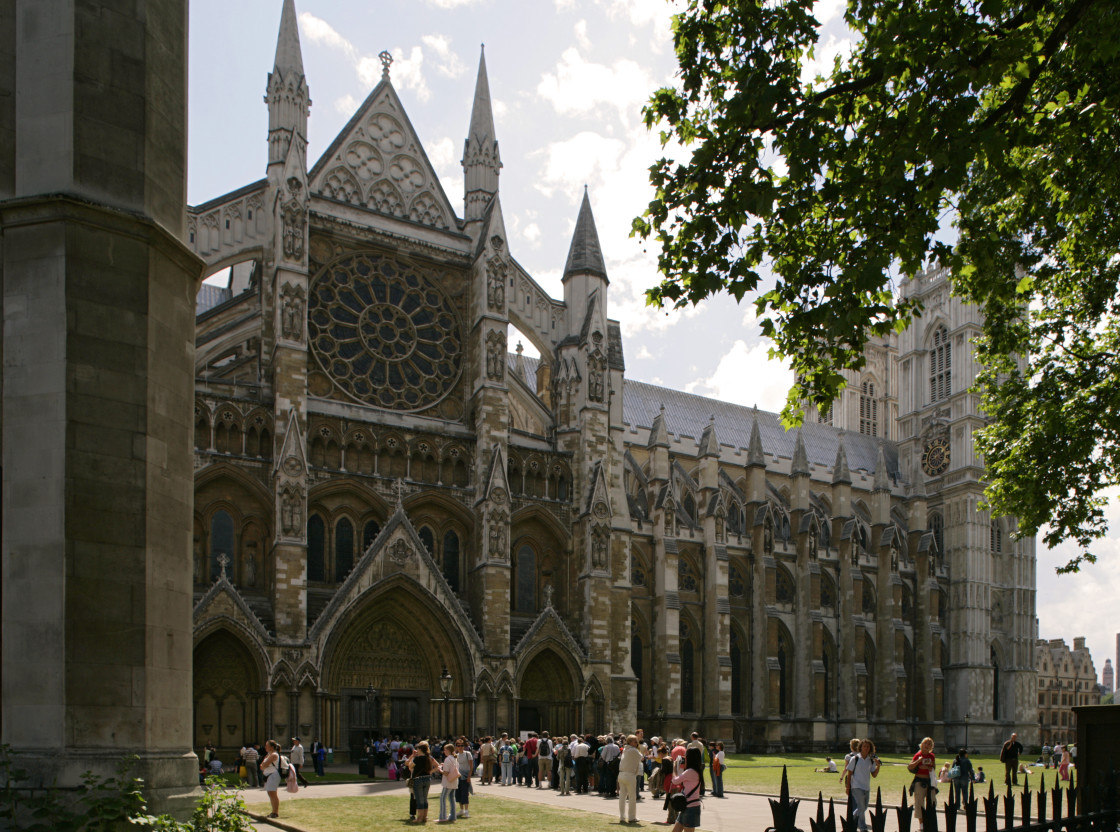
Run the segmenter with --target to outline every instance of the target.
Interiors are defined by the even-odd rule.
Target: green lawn
[[[384,832],[408,826],[408,797],[357,797],[285,800],[286,793],[281,791],[280,819],[287,825],[314,832]],[[523,801],[489,796],[470,817],[468,821],[471,832],[509,832],[513,830],[531,830],[535,832],[570,832],[574,825],[572,812]],[[619,822],[610,816],[591,812],[578,812],[578,826],[581,832],[619,832]],[[438,816],[438,791],[429,802],[429,821],[426,827],[441,828],[434,823]],[[249,804],[249,810],[255,814],[266,814],[270,811],[268,802]]]
[[[727,756],[728,767],[723,775],[726,790],[766,794],[777,794],[780,788],[783,765],[787,766],[790,793],[798,797],[815,798],[820,791],[825,797],[844,798],[845,791],[839,774],[817,773],[813,769],[824,767],[824,757],[817,755],[764,755],[732,754]],[[879,755],[883,763],[878,777],[872,780],[872,801],[877,787],[881,789],[884,804],[899,805],[903,790],[908,788],[913,775],[905,768],[911,757],[898,755]],[[989,782],[995,779],[997,794],[1003,793],[1003,767],[997,756],[972,755],[973,767],[983,767]],[[1045,774],[1045,783],[1049,790],[1057,780],[1057,771],[1038,768],[1029,778],[1030,788],[1036,791],[1040,784],[1039,774]],[[948,794],[948,784],[941,784],[938,799],[943,800]],[[990,784],[976,785],[986,796]],[[838,767],[843,767],[843,756],[836,758]],[[1020,791],[1025,778],[1020,775]],[[938,767],[944,760],[938,756]]]

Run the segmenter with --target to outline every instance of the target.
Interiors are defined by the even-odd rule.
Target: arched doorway
[[[469,732],[470,699],[462,693],[475,687],[472,666],[464,640],[459,637],[449,616],[440,611],[434,599],[408,582],[395,581],[364,601],[353,616],[337,625],[325,651],[324,680],[333,701],[324,732],[337,749],[346,750],[355,760],[367,737],[399,735],[405,737]],[[439,681],[445,670],[451,678],[451,687],[445,700]]]
[[[266,737],[257,733],[262,728],[258,694],[262,686],[257,662],[243,642],[228,630],[220,629],[202,639],[194,649],[193,678],[194,746],[200,749],[210,742],[217,748],[220,760],[235,760],[240,748],[248,742],[263,741]]]
[[[571,672],[561,657],[553,649],[544,649],[527,664],[521,679],[517,726],[517,731],[535,731],[566,732],[576,729],[578,722],[576,684]]]

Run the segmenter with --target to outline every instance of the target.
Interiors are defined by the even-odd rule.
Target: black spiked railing
[[[982,813],[985,832],[1120,832],[1120,773],[1112,770],[1099,775],[1098,782],[1091,787],[1086,783],[1061,788],[1056,776],[1052,788],[1047,789],[1045,775],[1040,773],[1039,792],[1032,791],[1027,777],[1017,801],[1014,787],[1008,786],[1004,794],[997,795],[994,782],[990,783],[987,795],[977,792],[971,782],[961,800],[951,786],[944,802],[944,832],[977,832],[979,819]],[[921,812],[925,832],[939,832],[939,820],[932,790],[928,792],[923,805],[910,806],[905,788],[899,806],[895,807],[899,832],[912,832],[915,812]],[[848,803],[838,815],[831,798],[825,815],[823,794],[819,793],[816,816],[810,820],[811,832],[837,832],[837,816],[841,832],[857,832],[857,822]],[[770,802],[775,825],[766,832],[797,832],[795,825],[798,800],[789,798],[787,774],[783,768],[781,798]],[[881,789],[877,789],[874,806],[869,811],[871,832],[884,832],[888,809],[883,808]],[[1079,788],[1091,789],[1096,801],[1094,811],[1079,814]],[[964,830],[958,830],[963,819]]]
[[[783,765],[782,779],[779,800],[769,799],[770,807],[772,812],[774,825],[768,828],[768,832],[801,832],[796,826],[796,815],[801,799],[791,799],[789,793],[787,768]],[[819,793],[818,804],[822,799]],[[820,806],[817,813],[821,811]]]

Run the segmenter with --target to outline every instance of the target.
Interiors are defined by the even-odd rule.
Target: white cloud
[[[773,412],[779,411],[784,407],[788,390],[793,380],[793,374],[786,364],[772,359],[768,356],[769,345],[762,341],[750,346],[742,339],[736,341],[728,352],[723,355],[711,375],[686,386],[686,391],[714,397],[725,401],[747,406],[757,405],[760,409]]]
[[[347,94],[335,100],[334,106],[336,111],[346,116],[352,115],[356,110],[359,104],[351,94]]]
[[[541,230],[538,224],[534,222],[532,222],[525,227],[521,233],[521,236],[531,244],[535,245],[538,242],[541,235]]]
[[[399,89],[412,90],[420,101],[425,102],[431,97],[431,91],[427,84],[423,74],[423,68],[424,56],[421,47],[414,45],[406,57],[404,49],[399,47],[392,50],[394,61],[392,67],[392,76],[394,85]]]
[[[1037,547],[1037,609],[1040,639],[1063,638],[1071,648],[1074,637],[1085,636],[1098,674],[1102,670],[1105,658],[1117,659],[1115,634],[1120,628],[1111,622],[1111,614],[1120,590],[1120,489],[1111,489],[1106,494],[1109,501],[1105,513],[1109,526],[1109,535],[1090,548],[1099,558],[1096,564],[1084,565],[1080,573],[1059,575],[1053,570],[1069,561],[1079,550],[1074,543],[1063,543],[1051,550],[1046,548],[1039,535]]]
[[[814,58],[810,59],[807,56],[803,63],[800,78],[803,83],[811,83],[819,75],[826,77],[831,74],[835,61],[839,55],[844,63],[850,56],[854,47],[854,40],[850,37],[839,38],[834,34],[830,34],[827,40],[823,45],[818,43],[814,51]]]
[[[586,19],[579,19],[574,26],[574,31],[577,42],[582,49],[587,50],[591,50],[591,44],[588,35],[588,25]]]
[[[448,10],[479,3],[481,0],[425,0],[426,3],[441,9]]]
[[[645,344],[641,344],[635,358],[639,360],[644,360],[653,359],[653,355]]]
[[[537,87],[537,93],[552,104],[557,113],[564,115],[590,115],[603,105],[615,108],[624,125],[639,121],[641,109],[656,85],[651,75],[635,61],[623,58],[616,60],[609,66],[584,59],[577,48],[571,47],[564,51],[553,73],[545,73]]]
[[[843,14],[847,6],[847,0],[817,0],[813,9],[813,14],[819,23],[823,26],[833,19]]]
[[[313,42],[342,52],[353,61],[357,60],[358,54],[353,44],[339,33],[326,21],[308,12],[304,12],[299,15],[300,28],[303,36]]]
[[[433,142],[427,143],[425,147],[429,159],[438,172],[449,171],[456,171],[460,169],[455,158],[455,144],[450,137],[444,137]]]
[[[612,172],[618,168],[619,161],[626,149],[625,143],[620,140],[606,137],[592,131],[584,131],[565,141],[551,142],[533,156],[543,155],[545,160],[541,177],[536,183],[536,188],[549,197],[558,189],[575,195],[584,185],[601,182]],[[575,217],[574,212],[570,220],[574,223]]]
[[[445,35],[423,35],[420,41],[434,52],[439,61],[436,68],[439,73],[449,78],[457,78],[464,73],[466,66],[456,53],[452,51],[450,45],[451,41]]]

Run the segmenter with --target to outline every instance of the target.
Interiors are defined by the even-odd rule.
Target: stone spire
[[[304,72],[294,0],[284,0],[273,69],[268,78],[265,100],[269,110],[269,164],[285,163],[294,136],[299,141],[301,153],[306,143],[308,114],[311,102]]]
[[[878,453],[876,465],[876,469],[873,484],[873,491],[890,491],[890,484],[884,452],[884,443],[880,442],[878,448]]]
[[[832,484],[848,484],[852,483],[850,470],[846,454],[846,450],[843,431],[841,431],[839,437],[836,456],[834,463],[833,470]]]
[[[654,419],[650,432],[647,448],[662,447],[669,447],[669,442],[665,423],[664,406],[662,405],[659,413]]]
[[[498,191],[499,172],[502,166],[496,134],[484,52],[483,47],[480,58],[468,134],[465,142],[462,162],[465,178],[465,217],[468,221],[480,219],[494,196]]]
[[[792,459],[791,473],[793,476],[802,475],[809,475],[810,471],[809,467],[809,463],[801,429],[797,430],[795,448]]]
[[[563,276],[565,282],[575,274],[588,274],[607,279],[606,269],[593,216],[587,189],[585,185],[585,191],[575,227]]]
[[[757,410],[753,418],[748,450],[748,458],[747,462],[748,466],[765,466],[765,453],[762,444],[757,415]]]
[[[699,452],[702,457],[719,457],[720,452],[718,441],[716,437],[713,414],[704,429],[699,444]]]
[[[304,72],[294,0],[284,0],[274,63],[274,71],[280,70],[286,78],[290,73],[296,77],[304,77]]]

